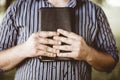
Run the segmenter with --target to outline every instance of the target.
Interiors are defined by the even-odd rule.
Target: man
[[[118,56],[117,54],[118,52],[116,48],[114,39],[105,15],[101,8],[95,5],[95,4],[88,0],[35,0],[18,0],[12,5],[11,5],[7,11],[2,23],[0,31],[0,67],[1,71],[6,71],[16,67],[16,71],[15,80],[91,80],[91,67],[94,67],[96,70],[101,71],[110,72],[114,67],[118,61]],[[39,23],[38,14],[38,10],[42,7],[71,7],[75,9],[76,9],[76,17],[77,17],[76,21],[78,21],[79,25],[79,35],[75,33],[66,31],[58,28],[57,32],[44,32],[46,31],[37,32],[40,30],[38,25]],[[38,57],[38,56],[59,57],[67,57],[75,59],[71,61],[53,61],[49,62],[41,61]],[[72,51],[68,53],[59,53],[59,50],[70,51]],[[45,44],[49,44],[56,45],[51,48],[45,45]],[[60,45],[61,42],[67,43],[69,45]],[[51,37],[52,35],[55,39],[49,39],[46,37]],[[67,37],[60,37],[59,34],[66,36]]]

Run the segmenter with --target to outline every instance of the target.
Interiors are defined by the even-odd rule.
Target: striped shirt
[[[106,52],[112,56],[115,60],[117,64],[118,60],[118,52],[117,50],[115,41],[109,25],[106,17],[102,9],[101,8],[90,1],[88,0],[71,0],[67,3],[69,4],[65,7],[71,7],[75,9],[76,19],[76,23],[79,28],[78,31],[79,31],[79,35],[83,37],[88,45],[98,50]],[[38,23],[39,24],[38,13],[40,8],[43,7],[54,7],[46,0],[17,0],[14,4],[9,7],[5,15],[2,23],[0,27],[0,50],[2,50],[15,46],[24,42],[29,38],[32,33],[40,31]],[[15,76],[15,80],[91,80],[91,67],[87,62],[83,61],[60,61],[42,62],[40,59],[36,58],[30,58],[32,59],[27,59],[21,63],[15,68],[17,68]],[[90,51],[89,54],[92,54]]]

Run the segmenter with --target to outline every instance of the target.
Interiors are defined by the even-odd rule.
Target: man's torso
[[[17,68],[16,74],[15,76],[15,80],[91,80],[91,69],[90,65],[83,61],[62,61],[44,62],[40,61],[40,59],[38,58],[31,58],[33,59],[28,59],[24,61]],[[26,41],[32,33],[40,31],[39,24],[39,18],[38,13],[40,8],[43,7],[53,7],[47,1],[41,0],[20,0],[15,3],[14,6],[16,6],[15,14],[15,23],[18,30],[18,39],[17,44],[20,44]],[[76,9],[76,13],[75,11],[76,17],[76,23],[78,27],[79,33],[84,38],[88,45],[92,45],[95,36],[97,32],[96,16],[95,11],[95,5],[88,1],[83,0],[80,1],[84,3],[82,3],[77,6],[74,5],[76,5],[74,1],[71,0],[71,1],[68,6],[68,7],[72,7]]]

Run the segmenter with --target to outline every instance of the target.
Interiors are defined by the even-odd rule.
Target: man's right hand
[[[9,70],[13,68],[25,59],[27,58],[40,56],[55,57],[56,57],[56,53],[58,53],[58,51],[57,50],[47,46],[47,44],[55,45],[59,45],[60,43],[61,42],[51,39],[46,38],[49,37],[60,35],[56,32],[46,32],[42,31],[44,32],[33,33],[25,43],[15,46],[6,50],[0,51],[0,69],[4,70],[6,70],[4,71]]]
[[[49,45],[58,45],[62,43],[59,41],[54,40],[52,39],[48,39],[48,37],[56,36],[60,35],[56,32],[52,32],[42,31],[41,32],[33,33],[29,38],[23,45],[25,53],[21,55],[24,55],[24,57],[32,57],[43,56],[52,57],[56,57],[56,53],[60,52],[58,51],[60,50],[57,50],[48,46],[47,47],[47,43]]]

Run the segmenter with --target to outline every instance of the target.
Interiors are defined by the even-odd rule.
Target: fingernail
[[[53,38],[54,39],[56,39],[55,35]]]
[[[59,40],[58,42],[59,46],[61,43]]]
[[[55,48],[55,46],[52,47]]]

